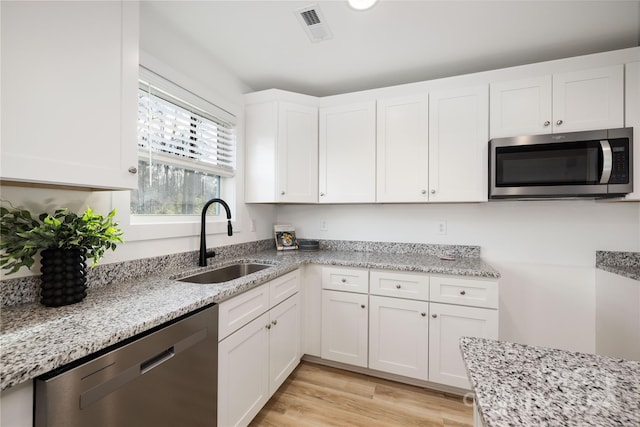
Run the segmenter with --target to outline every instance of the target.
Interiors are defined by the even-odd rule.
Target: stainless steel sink
[[[183,278],[178,281],[193,283],[208,284],[226,282],[232,280],[272,267],[273,265],[256,263],[239,263],[200,273]]]

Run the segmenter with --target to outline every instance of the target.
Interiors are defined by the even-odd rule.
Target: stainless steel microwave
[[[633,163],[632,159],[633,139],[633,128],[620,128],[591,131],[501,138],[489,140],[489,199],[518,199],[590,197],[594,198],[622,196],[633,191]]]

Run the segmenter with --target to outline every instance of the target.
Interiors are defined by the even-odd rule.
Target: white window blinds
[[[227,177],[233,176],[235,172],[236,148],[234,124],[217,116],[203,108],[208,108],[207,102],[201,99],[197,100],[200,105],[196,105],[174,95],[177,87],[170,88],[171,94],[157,84],[158,77],[141,72],[138,96],[138,143],[141,159],[148,160],[150,164],[159,163],[174,165]],[[211,104],[209,110],[220,110]],[[191,93],[182,93],[187,96],[196,97]],[[169,81],[165,85],[172,85]]]

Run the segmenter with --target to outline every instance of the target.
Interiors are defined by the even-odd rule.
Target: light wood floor
[[[472,408],[463,404],[461,397],[429,390],[306,362],[302,362],[250,424],[250,427],[275,427],[360,426],[364,427],[381,426],[445,426],[449,427],[472,426]]]

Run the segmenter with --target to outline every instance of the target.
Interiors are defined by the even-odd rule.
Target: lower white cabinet
[[[470,390],[466,370],[459,347],[459,339],[464,336],[498,339],[498,283],[496,279],[422,273],[350,268],[348,277],[343,283],[344,268],[322,266],[322,309],[321,358],[419,380]],[[353,277],[358,277],[359,286],[355,288],[344,285],[356,281]],[[352,291],[335,290],[344,288]]]
[[[429,303],[425,301],[420,301],[377,296],[371,295],[370,299],[369,320],[369,368],[423,380],[428,380],[428,365]]]
[[[220,313],[229,312],[228,319],[245,319],[249,316],[256,317],[241,326],[239,321],[227,321],[220,323],[219,330],[227,330],[230,324],[238,325],[225,337],[221,332],[218,350],[218,425],[222,427],[247,426],[299,363],[301,355],[300,334],[300,305],[299,284],[300,272],[296,270],[259,287],[223,302],[220,306]],[[263,307],[263,301],[270,300],[276,303],[265,306],[261,312],[256,312],[256,307]],[[280,299],[289,294],[285,300]]]
[[[321,355],[323,359],[346,363],[356,366],[367,367],[368,331],[368,295],[364,294],[327,290],[322,290],[322,322],[321,345]]]
[[[464,336],[470,336],[494,339],[498,339],[498,311],[491,309],[436,303],[431,302],[429,306],[430,313],[429,332],[429,381],[467,389],[471,389],[466,370],[459,346],[459,339]]]

